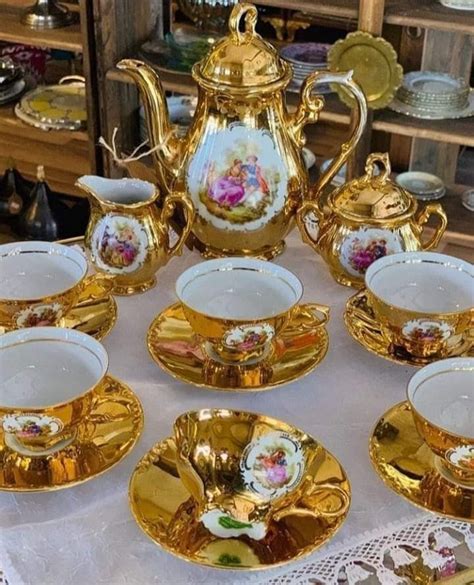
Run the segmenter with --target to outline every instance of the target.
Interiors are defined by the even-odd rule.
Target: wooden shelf
[[[87,131],[52,130],[46,131],[36,128],[25,123],[14,115],[14,106],[0,106],[0,134],[14,134],[23,138],[37,140],[41,142],[59,145],[63,145],[68,144],[71,140],[85,142],[89,140]]]
[[[474,14],[470,12],[452,9],[445,7],[436,0],[386,0],[384,23],[404,26],[419,27],[468,34],[474,34]],[[293,0],[290,6],[287,0],[258,0],[256,4],[302,11],[308,14],[338,18],[344,18],[356,20],[358,16],[358,0]]]
[[[0,41],[30,45],[70,51],[75,52],[82,52],[82,37],[80,23],[73,24],[63,28],[47,30],[34,30],[22,25],[20,20],[23,7],[19,8],[11,5],[0,4]]]
[[[426,120],[410,117],[386,109],[376,112],[373,127],[376,130],[412,137],[424,138],[459,145],[474,146],[474,125],[473,118],[468,118],[453,120]],[[160,78],[165,90],[197,95],[197,88],[190,75],[190,74],[159,69]],[[341,103],[335,94],[325,95],[326,104],[321,113],[321,120],[343,124],[349,124],[350,119],[349,110],[345,105]],[[112,69],[107,72],[107,79],[124,82],[131,82],[131,78],[117,69]],[[299,101],[299,95],[294,93],[287,93],[288,104],[294,105]]]

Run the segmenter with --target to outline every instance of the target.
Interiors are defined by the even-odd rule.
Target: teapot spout
[[[178,173],[181,151],[181,141],[175,135],[171,128],[167,104],[165,96],[160,79],[154,70],[142,61],[131,59],[123,59],[117,64],[117,68],[123,71],[133,79],[138,88],[145,110],[148,132],[157,179],[160,188],[166,193],[171,190],[172,184]]]

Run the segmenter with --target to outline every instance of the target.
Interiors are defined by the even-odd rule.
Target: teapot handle
[[[416,219],[416,222],[419,228],[421,234],[423,230],[423,226],[427,223],[431,215],[437,215],[440,221],[432,238],[428,241],[422,244],[422,250],[430,250],[437,247],[446,229],[448,221],[445,211],[439,203],[433,203],[425,206],[424,208]]]
[[[302,129],[306,123],[317,121],[320,111],[324,105],[324,99],[320,96],[311,95],[316,84],[338,83],[345,86],[355,99],[357,103],[355,118],[354,129],[348,141],[342,144],[339,155],[334,159],[320,179],[315,194],[321,192],[330,182],[355,148],[361,137],[367,121],[367,102],[361,87],[352,79],[353,71],[343,72],[317,71],[307,76],[300,91],[300,104],[294,118],[292,132],[299,146],[303,145]]]
[[[175,245],[167,248],[168,255],[171,256],[175,254],[180,255],[182,252],[182,248],[192,229],[195,215],[194,206],[184,193],[172,193],[166,197],[162,211],[162,222],[163,228],[167,233],[170,228],[170,221],[175,211],[176,205],[180,205],[183,210],[185,222],[178,240]]]

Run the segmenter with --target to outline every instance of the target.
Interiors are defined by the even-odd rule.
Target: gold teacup
[[[271,349],[273,341],[289,322],[292,313],[298,305],[303,292],[302,283],[294,274],[282,267],[265,261],[237,257],[232,258],[210,260],[192,267],[181,274],[176,283],[176,293],[182,305],[184,313],[195,333],[204,340],[206,350],[210,357],[226,363],[255,363],[265,358]],[[310,303],[302,306],[318,314],[320,326],[329,320],[329,308],[318,304]]]
[[[221,538],[232,538],[245,535],[258,541],[265,537],[270,523],[291,515],[304,515],[319,518],[338,516],[349,508],[350,496],[339,486],[326,483],[308,485],[311,480],[309,470],[320,450],[318,443],[304,432],[288,424],[263,415],[229,410],[207,409],[183,414],[175,421],[174,428],[177,450],[177,468],[183,483],[197,502],[199,519],[210,532]],[[305,497],[310,497],[322,502],[321,510],[305,506]]]
[[[443,467],[447,468],[454,478],[469,483],[474,483],[474,358],[460,357],[437,361],[419,370],[411,379],[408,386],[407,394],[416,427],[420,435],[432,451],[438,456]]]
[[[92,337],[74,330],[52,327],[37,327],[16,330],[0,336],[0,432],[5,433],[5,442],[11,449],[30,456],[47,454],[65,447],[74,439],[77,425],[86,417],[97,400],[93,392],[101,383],[107,371],[108,357],[102,345]]]
[[[470,333],[474,318],[474,266],[468,262],[446,255],[428,252],[405,252],[384,257],[374,262],[367,270],[365,280],[369,302],[387,340],[397,346],[403,347],[411,354],[418,357],[444,357],[453,356],[467,348],[465,342],[471,340]]]
[[[85,286],[88,266],[85,256],[73,248],[59,244],[39,241],[30,241],[0,245],[0,326],[8,330],[29,327],[57,325],[62,317],[78,302],[81,293]],[[88,284],[92,280],[100,284],[104,291],[112,290],[112,283],[107,276],[97,274],[88,277]]]

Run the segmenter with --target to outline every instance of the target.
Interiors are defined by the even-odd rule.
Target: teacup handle
[[[303,329],[308,328],[313,329],[316,327],[321,327],[327,324],[329,320],[330,314],[330,307],[316,303],[305,303],[296,307],[300,311],[310,311],[314,315],[318,322],[314,324],[308,325],[302,323],[301,326]]]
[[[305,219],[312,212],[317,218],[319,231],[325,218],[322,210],[321,210],[317,201],[305,201],[298,210],[296,216],[297,224],[302,237],[303,241],[310,245],[315,251],[319,253],[318,238],[315,241],[311,236],[308,230],[308,226]]]
[[[176,193],[172,193],[166,197],[162,211],[162,219],[163,227],[167,232],[170,228],[170,221],[175,211],[176,205],[180,205],[183,210],[185,220],[185,224],[174,246],[168,247],[167,252],[170,256],[175,254],[180,255],[182,252],[182,248],[191,231],[193,225],[195,213],[193,204],[184,193],[180,194]]]
[[[78,300],[78,304],[83,302],[102,298],[108,294],[111,294],[114,286],[114,278],[110,275],[102,273],[95,273],[84,278],[82,289]],[[90,287],[95,285],[98,286],[100,290],[97,294],[91,294]]]
[[[437,215],[440,221],[432,238],[428,241],[422,244],[423,250],[430,250],[437,247],[446,229],[448,221],[445,211],[439,203],[427,204],[416,219],[416,222],[420,229],[420,236],[423,231],[423,227],[427,222],[432,214]]]
[[[276,512],[273,516],[274,521],[278,521],[285,517],[293,515],[302,516],[310,516],[314,518],[336,518],[343,514],[348,510],[350,503],[350,498],[346,491],[336,485],[326,483],[314,486],[310,494],[306,498],[310,497],[320,492],[326,492],[335,495],[339,498],[339,506],[337,509],[329,511],[321,509],[322,510],[314,510],[307,508],[300,507],[296,505],[291,505]],[[303,498],[303,504],[305,498]]]

